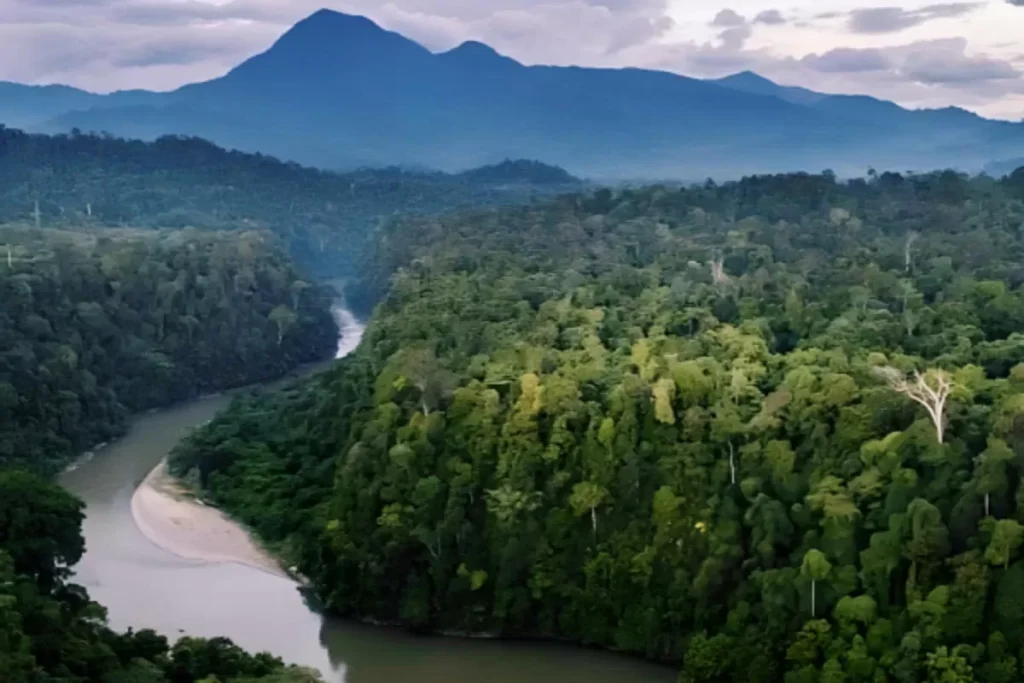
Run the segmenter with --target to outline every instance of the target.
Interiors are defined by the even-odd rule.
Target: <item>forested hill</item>
[[[329,311],[334,292],[303,279],[269,234],[256,231],[217,232],[108,229],[66,231],[0,226],[0,466],[14,462],[40,472],[49,473],[80,451],[120,434],[129,413],[230,387],[275,378],[299,364],[328,358],[338,335]]]
[[[393,168],[339,174],[287,164],[266,156],[227,151],[201,139],[173,137],[144,142],[89,135],[40,136],[0,127],[0,223],[13,220],[37,221],[45,227],[89,225],[174,228],[190,226],[202,229],[266,228],[283,239],[300,265],[319,276],[346,276],[363,257],[363,248],[376,226],[398,213],[430,214],[459,207],[515,204],[579,188],[581,182],[560,169],[535,162],[508,162],[458,175]]]
[[[176,472],[198,469],[209,496],[249,524],[300,568],[330,610],[425,628],[567,638],[682,664],[683,682],[1005,682],[1020,680],[1024,645],[1024,401],[1024,182],[943,174],[912,177],[890,174],[842,185],[830,176],[775,176],[679,190],[660,188],[580,195],[537,206],[407,221],[382,243],[375,263],[399,268],[358,352],[323,376],[286,392],[246,398],[188,440],[173,456]]]

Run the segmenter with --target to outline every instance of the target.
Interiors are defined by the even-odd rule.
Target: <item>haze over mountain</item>
[[[525,66],[480,43],[469,42],[439,55],[362,17],[323,10],[298,23],[265,52],[247,60],[222,77],[166,93],[120,92],[102,96],[71,89],[0,85],[0,122],[39,131],[56,132],[76,128],[150,140],[166,133],[198,135],[224,145],[327,168],[411,164],[456,171],[509,158],[538,158],[593,177],[728,177],[751,172],[831,168],[842,174],[861,174],[868,168],[920,169],[951,166],[975,171],[993,160],[1024,155],[1024,124],[988,120],[960,109],[912,111],[884,101],[862,96],[834,96],[778,85],[749,72],[712,82],[649,70]]]

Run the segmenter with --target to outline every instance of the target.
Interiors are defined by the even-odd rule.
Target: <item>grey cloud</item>
[[[664,35],[675,25],[667,11],[667,0],[489,0],[485,4],[475,0],[319,0],[232,0],[221,5],[197,0],[0,0],[0,78],[32,82],[62,81],[101,90],[117,87],[169,87],[190,80],[216,77],[235,64],[268,47],[287,27],[325,5],[334,10],[367,15],[389,30],[396,30],[434,50],[446,50],[467,39],[481,40],[524,61],[558,63],[598,63]],[[180,66],[178,83],[170,83],[175,66]],[[68,53],[69,38],[76,49],[70,57],[58,57]]]
[[[746,25],[746,19],[735,11],[731,9],[724,9],[719,12],[711,22],[711,26],[726,28],[733,28]]]
[[[1008,3],[1015,6],[1019,6],[1024,7],[1024,0],[1007,0]]]
[[[233,49],[213,43],[189,40],[175,40],[161,44],[145,43],[122,51],[112,57],[110,62],[113,66],[130,68],[158,66],[182,66],[230,56]]]
[[[753,31],[749,25],[742,25],[726,29],[720,33],[718,37],[723,47],[728,50],[741,50],[744,46],[746,42],[751,36]]]
[[[905,76],[917,82],[929,85],[946,85],[977,84],[992,81],[1021,81],[1022,75],[1009,61],[980,56],[970,56],[961,51],[939,50],[927,48],[910,52],[903,60],[901,71]]]
[[[895,33],[937,19],[960,17],[977,9],[983,4],[978,2],[959,2],[931,5],[915,10],[906,10],[899,7],[878,7],[854,10],[849,13],[847,25],[851,32],[868,34]]]
[[[754,23],[769,25],[773,26],[786,23],[786,20],[780,11],[776,9],[768,9],[757,14],[754,20]]]
[[[816,71],[828,73],[859,73],[888,70],[892,63],[883,50],[877,49],[863,49],[837,48],[821,54],[808,55],[800,60],[802,64]]]

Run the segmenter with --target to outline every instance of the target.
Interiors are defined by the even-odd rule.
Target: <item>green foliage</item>
[[[226,151],[202,139],[168,136],[149,143],[80,134],[51,136],[31,135],[0,127],[0,223],[37,220],[44,227],[115,227],[127,225],[140,228],[262,229],[271,231],[306,271],[333,278],[351,274],[367,255],[367,246],[379,225],[397,213],[431,214],[467,205],[501,205],[527,201],[578,187],[580,182],[560,169],[529,161],[509,162],[456,175],[389,168],[340,174],[300,167],[265,156]]]
[[[280,376],[298,364],[328,357],[337,337],[329,310],[332,294],[325,288],[308,286],[265,233],[255,231],[208,233],[193,231],[58,231],[0,227],[0,464],[15,462],[48,473],[74,454],[119,434],[129,413],[215,391]]]
[[[0,469],[0,542],[12,563],[12,569],[16,574],[29,577],[44,589],[51,590],[69,577],[71,566],[78,562],[85,550],[80,528],[84,516],[81,503],[59,486],[45,482],[24,472]]]
[[[283,392],[245,398],[186,441],[173,457],[176,471],[200,470],[210,496],[288,554],[330,610],[429,628],[566,638],[682,664],[685,681],[997,681],[1015,675],[1024,641],[1024,573],[1020,560],[1023,462],[1024,314],[1024,203],[1008,184],[949,173],[907,177],[891,174],[843,184],[830,175],[761,177],[721,186],[613,191],[564,197],[545,205],[402,221],[381,229],[369,280],[391,279],[359,350],[327,373]],[[914,395],[916,372],[949,396]]]

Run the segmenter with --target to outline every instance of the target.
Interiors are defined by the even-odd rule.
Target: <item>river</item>
[[[248,650],[269,651],[287,661],[318,668],[329,683],[492,683],[668,683],[676,679],[672,670],[610,653],[555,644],[417,636],[398,629],[378,628],[323,616],[309,609],[293,581],[250,567],[232,563],[207,563],[182,559],[153,545],[136,527],[129,505],[135,488],[186,432],[210,419],[230,402],[230,396],[220,394],[136,417],[124,438],[103,448],[62,475],[61,483],[87,503],[83,530],[88,549],[76,569],[76,581],[86,587],[93,598],[107,607],[110,625],[118,630],[151,628],[173,639],[184,634],[209,637],[224,635]],[[334,314],[341,330],[338,357],[353,351],[364,327],[347,311],[338,307]]]

